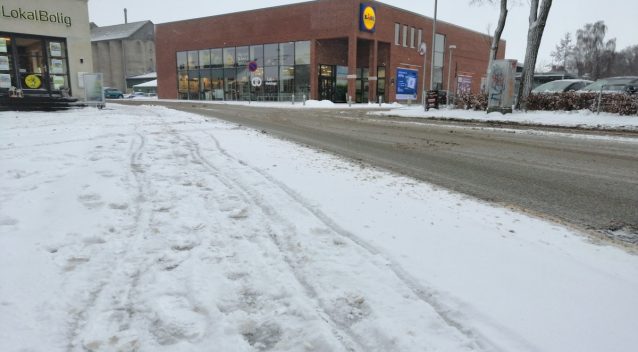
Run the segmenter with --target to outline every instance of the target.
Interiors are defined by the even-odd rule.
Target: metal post
[[[436,30],[437,14],[438,0],[435,0],[435,5],[434,14],[432,34],[431,65],[430,87],[430,90],[433,90],[434,86],[433,87],[434,65],[434,56],[436,44],[435,42],[436,38]]]
[[[424,57],[423,68],[422,99],[422,104],[425,110],[426,108],[426,73],[427,45],[425,42],[422,42],[419,47],[419,53]]]
[[[597,110],[597,114],[601,113],[600,112],[600,109],[602,97],[604,87],[607,87],[604,85],[602,85],[599,94],[598,99]]]
[[[449,48],[449,63],[448,70],[447,87],[446,102],[449,109],[450,102],[449,104],[450,98],[450,85],[451,81],[450,81],[452,66],[452,55],[453,51],[456,47],[456,45],[450,45]]]

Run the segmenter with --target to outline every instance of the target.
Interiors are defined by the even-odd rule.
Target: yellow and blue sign
[[[369,4],[363,3],[360,6],[360,30],[368,32],[375,32],[376,28],[376,9]]]

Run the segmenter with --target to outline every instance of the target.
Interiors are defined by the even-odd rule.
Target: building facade
[[[80,78],[83,72],[93,72],[90,38],[87,0],[59,0],[55,1],[35,0],[30,1],[16,0],[3,0],[0,4],[0,100],[6,105],[10,96],[38,97],[44,99],[70,95],[82,99],[84,95],[83,85]]]
[[[91,38],[92,52],[95,70],[104,74],[104,87],[117,88],[123,92],[132,92],[132,86],[127,86],[127,79],[156,71],[155,50],[155,25],[150,21],[142,21],[101,27],[91,23]]]
[[[200,100],[285,100],[307,98],[340,102],[351,101],[362,102],[420,100],[424,83],[429,90],[431,78],[433,88],[439,90],[479,91],[487,66],[490,42],[489,36],[437,20],[436,45],[432,45],[432,19],[375,1],[343,0],[319,0],[290,5],[161,24],[156,26],[156,35],[158,79],[158,94],[160,98]],[[428,46],[425,56],[420,55],[419,48],[423,41]],[[503,57],[506,44],[503,40],[500,44],[499,57]],[[431,73],[431,50],[434,50],[434,69]],[[454,55],[449,61],[451,49]]]

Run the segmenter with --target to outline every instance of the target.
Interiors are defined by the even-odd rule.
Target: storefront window
[[[264,60],[263,45],[257,45],[255,46],[251,46],[250,49],[250,59],[256,61],[258,65],[258,67],[263,67],[264,65]]]
[[[211,83],[211,74],[209,69],[199,70],[200,83],[199,100],[212,100]]]
[[[279,45],[277,44],[267,44],[265,45],[264,46],[264,57],[265,61],[264,66],[275,66],[279,65]]]
[[[199,68],[203,69],[205,68],[209,68],[211,67],[210,58],[210,50],[200,50],[199,53]]]
[[[211,72],[211,80],[212,100],[224,100],[224,82],[223,69],[212,69]]]
[[[236,68],[225,68],[224,71],[224,92],[225,100],[237,100],[236,72]]]
[[[224,63],[223,58],[223,50],[221,49],[212,49],[210,50],[211,62],[211,66],[214,68],[219,68],[223,67]]]
[[[279,48],[279,64],[283,66],[286,65],[294,65],[294,58],[295,60],[294,51],[294,45],[293,41],[288,43],[280,43]]]
[[[231,67],[235,67],[236,62],[235,59],[235,48],[233,47],[228,47],[230,48],[225,48],[223,49],[224,67],[228,68]]]
[[[6,90],[12,87],[17,85],[14,68],[13,67],[13,59],[11,54],[12,48],[11,39],[8,37],[0,37],[0,90]]]
[[[295,43],[295,65],[310,65],[310,41],[300,41]]]
[[[310,92],[310,65],[295,65],[295,93],[300,100],[302,97],[304,93],[308,99],[309,98]]]
[[[279,86],[282,100],[289,100],[291,95],[294,93],[294,70],[295,72],[294,66],[281,66],[280,69],[279,82]]]
[[[237,69],[237,76],[236,81],[237,91],[237,95],[236,100],[250,100],[250,85],[251,87],[250,78],[250,74],[248,69],[245,65]]]
[[[347,77],[348,73],[348,66],[336,66],[336,82],[334,102],[346,102],[347,100],[348,81]]]
[[[49,79],[52,90],[59,90],[68,88],[70,84],[67,80],[68,73],[67,70],[66,47],[65,43],[60,41],[47,41],[47,47],[49,59]]]
[[[387,100],[385,96],[386,74],[386,68],[381,66],[377,68],[377,74],[378,78],[377,85],[377,97],[383,97],[384,101],[388,101]]]
[[[188,89],[189,93],[188,98],[190,100],[198,100],[199,98],[199,90],[200,86],[199,81],[199,71],[197,70],[191,70],[189,71],[188,72],[188,79],[189,85],[188,83],[189,88]]]
[[[236,50],[236,61],[238,66],[247,66],[250,60],[249,50],[249,46],[244,46],[242,47],[237,47]]]
[[[278,85],[279,81],[278,74],[279,74],[277,66],[264,67],[264,77],[263,81],[264,89],[264,100],[278,100]]]
[[[442,89],[442,76],[445,46],[445,41],[446,37],[441,34],[436,34],[435,38],[434,53],[434,64],[433,81],[434,85],[433,89],[439,90]]]
[[[198,51],[189,51],[187,61],[188,59],[188,70],[192,70],[200,68],[199,67]]]
[[[204,49],[177,53],[178,89],[180,99],[231,100],[289,100],[294,93],[300,99],[303,94],[309,95],[311,78],[310,73],[310,41],[293,42],[235,47]],[[262,85],[254,88],[251,83],[251,77],[262,77]],[[250,72],[248,66],[251,61],[257,61],[257,68],[254,72]]]
[[[187,52],[178,52],[177,55],[177,66],[178,70],[183,70],[187,69]]]
[[[180,71],[178,74],[178,98],[181,99],[187,100],[188,98],[188,75],[187,71]]]

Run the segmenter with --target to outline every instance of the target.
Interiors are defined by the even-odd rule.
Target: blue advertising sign
[[[417,100],[417,93],[418,71],[416,70],[400,68],[397,68],[396,76],[396,100]]]

